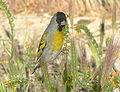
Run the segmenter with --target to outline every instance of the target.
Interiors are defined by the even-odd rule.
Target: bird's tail
[[[37,70],[38,67],[39,69],[41,64],[39,63],[37,64],[35,65],[37,66],[35,66],[33,71],[32,74]]]
[[[38,68],[42,67],[43,64],[45,60],[42,58],[40,58],[36,60],[37,63],[35,67],[34,68],[34,69],[32,73],[33,74],[37,69]]]

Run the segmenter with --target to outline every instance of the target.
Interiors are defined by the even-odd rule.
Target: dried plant
[[[116,62],[118,58],[118,54],[120,50],[120,41],[119,34],[120,36],[120,31],[117,32],[117,33],[113,35],[113,37],[110,42],[106,55],[105,60],[103,66],[103,70],[101,71],[103,71],[101,80],[101,84],[105,84],[105,83],[108,79],[109,75],[110,77],[110,72],[115,62]]]

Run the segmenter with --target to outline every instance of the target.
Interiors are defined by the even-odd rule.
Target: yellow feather
[[[64,35],[64,31],[63,30],[61,31],[57,30],[53,35],[51,39],[52,39],[50,43],[50,46],[51,50],[56,51],[62,50],[61,49],[63,45]]]
[[[37,54],[37,58],[39,58],[41,56],[42,52],[46,45],[46,33],[44,33],[41,39],[38,50]]]

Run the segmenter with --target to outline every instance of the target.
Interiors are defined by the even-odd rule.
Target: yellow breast
[[[53,35],[51,39],[50,46],[51,49],[55,51],[57,51],[61,50],[61,49],[63,45],[64,35],[64,31],[62,30],[63,31],[59,31],[57,30]]]

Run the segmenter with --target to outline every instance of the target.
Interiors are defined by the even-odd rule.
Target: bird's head
[[[58,30],[61,31],[62,31],[66,24],[66,17],[64,13],[62,12],[58,12],[54,15],[56,15],[56,21],[58,25]]]

